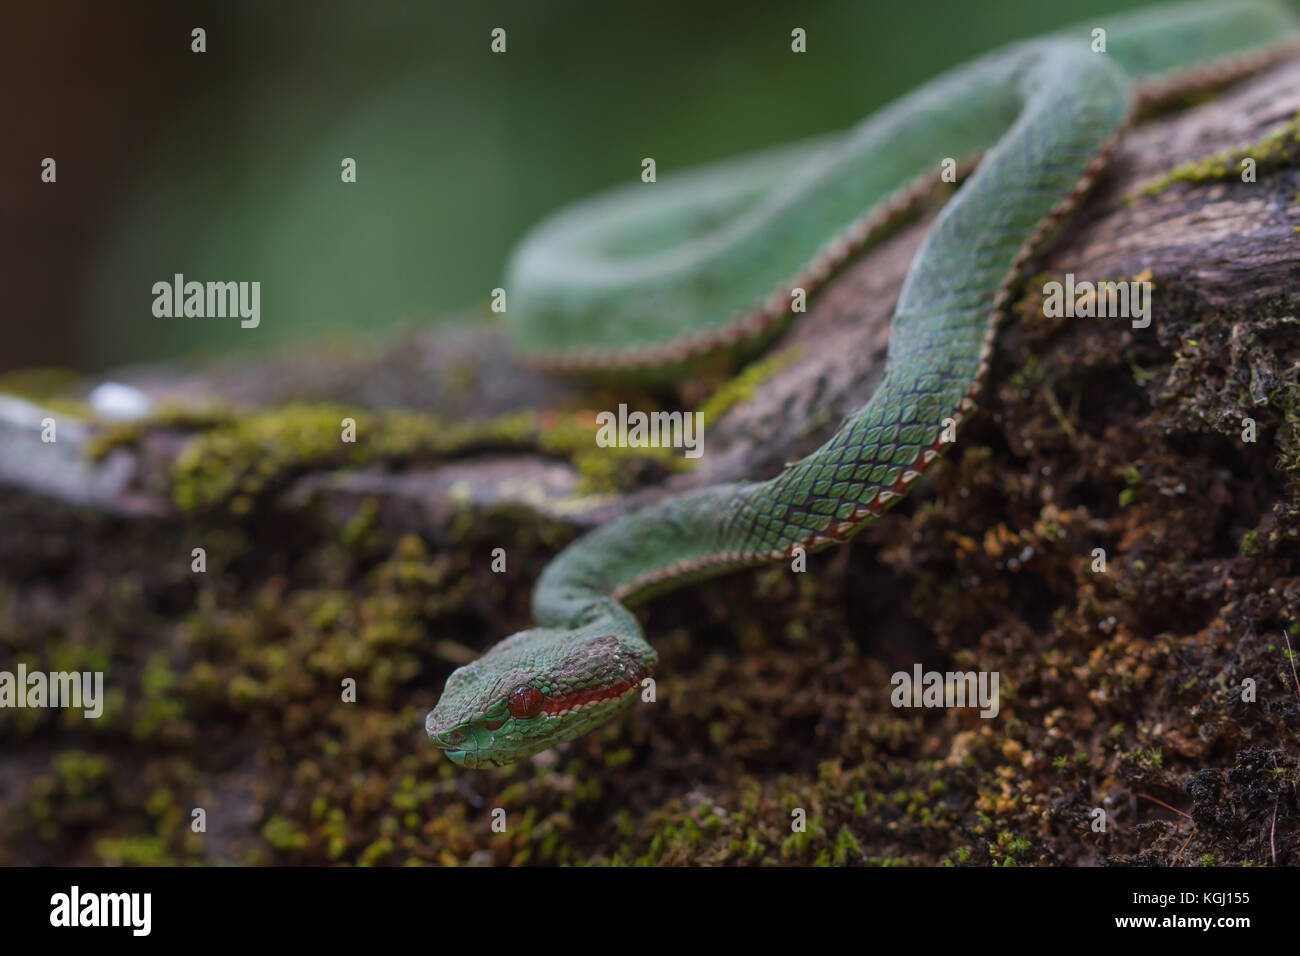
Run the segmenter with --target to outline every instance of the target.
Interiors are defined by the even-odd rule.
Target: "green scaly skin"
[[[1300,27],[1292,9],[1274,1],[1169,6],[1119,18],[1101,18],[1043,39],[1004,48],[946,74],[842,135],[613,193],[557,213],[522,242],[508,269],[512,331],[519,346],[558,367],[592,370],[666,364],[773,332],[788,315],[790,288],[815,289],[905,203],[919,175],[936,173],[943,157],[984,157],[939,218],[910,267],[894,314],[886,371],[877,391],[824,446],[767,481],[718,485],[682,495],[601,527],[565,548],[543,571],[532,599],[538,627],[514,634],[453,674],[425,725],[431,740],[459,765],[477,768],[509,764],[585,733],[633,701],[658,659],[627,606],[657,591],[733,569],[821,549],[850,536],[899,500],[934,460],[972,406],[986,372],[998,318],[1030,255],[1079,202],[1139,103],[1243,76],[1294,50]],[[1090,51],[1092,29],[1107,28],[1107,53]]]

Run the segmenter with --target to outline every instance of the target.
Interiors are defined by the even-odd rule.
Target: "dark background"
[[[593,189],[638,178],[642,157],[654,156],[660,172],[844,126],[944,69],[1005,41],[1134,4],[1118,0],[929,0],[919,5],[840,0],[778,4],[676,0],[624,4],[529,0],[517,3],[139,3],[8,2],[0,14],[0,219],[1,371],[31,364],[91,369],[122,362],[277,345],[430,321],[487,298],[514,240],[548,211]],[[261,281],[262,327],[243,331],[235,319],[155,319],[151,286],[177,272],[195,280]],[[343,156],[358,160],[358,183],[344,186],[339,175]],[[57,160],[58,183],[40,183],[40,162],[47,155]],[[489,52],[490,30],[507,29],[507,53]],[[790,53],[790,30],[807,30],[808,53]],[[190,30],[207,30],[207,53],[190,53]]]

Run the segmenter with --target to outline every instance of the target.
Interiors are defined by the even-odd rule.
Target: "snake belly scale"
[[[885,373],[875,393],[823,446],[768,480],[716,485],[675,496],[601,526],[566,547],[543,570],[531,600],[537,626],[510,636],[452,675],[425,726],[431,741],[459,765],[475,768],[507,765],[588,732],[632,702],[658,660],[628,605],[679,584],[842,542],[899,500],[946,447],[945,440],[972,410],[987,371],[999,317],[1031,256],[1066,219],[1096,178],[1139,105],[1243,76],[1296,51],[1300,20],[1281,0],[1245,0],[1169,6],[1105,20],[1107,50],[1094,51],[1092,22],[996,51],[938,78],[842,135],[767,151],[650,186],[631,187],[559,212],[523,239],[507,269],[511,333],[520,351],[557,369],[628,369],[679,364],[711,350],[769,334],[788,318],[791,288],[814,290],[907,205],[945,157],[983,157],[942,212],[910,265],[893,317]]]

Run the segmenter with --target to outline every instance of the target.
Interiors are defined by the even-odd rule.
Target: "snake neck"
[[[997,90],[990,98],[1001,123],[987,133],[992,143],[984,162],[941,214],[914,261],[899,296],[883,380],[872,398],[824,445],[768,481],[715,486],[678,497],[603,526],[564,550],[544,571],[534,595],[534,612],[543,624],[567,625],[603,598],[632,603],[667,587],[742,566],[787,558],[844,541],[901,499],[953,440],[970,413],[987,374],[996,330],[1014,285],[1032,255],[1078,203],[1104,167],[1130,117],[1134,98],[1129,80],[1110,63],[1073,43],[1046,42],[1021,50],[1013,60],[990,60],[981,78]],[[1079,82],[1092,92],[1086,103],[1078,101]],[[1068,125],[1053,121],[1064,114],[1074,117]]]

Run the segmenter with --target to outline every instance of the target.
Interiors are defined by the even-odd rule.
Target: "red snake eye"
[[[509,713],[516,718],[529,718],[537,716],[541,711],[543,703],[543,695],[535,688],[529,685],[519,685],[510,694],[507,703]]]

